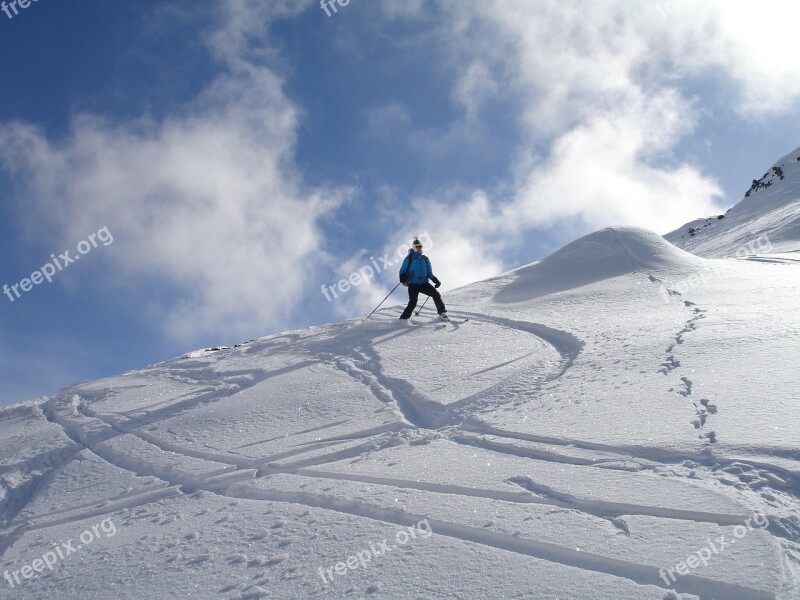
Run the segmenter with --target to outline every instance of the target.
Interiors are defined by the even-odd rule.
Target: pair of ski
[[[434,329],[441,329],[446,328],[448,324],[456,325],[460,325],[469,321],[469,318],[461,319],[450,318],[446,321],[430,323],[418,324],[411,322],[412,326],[419,327],[431,327]]]

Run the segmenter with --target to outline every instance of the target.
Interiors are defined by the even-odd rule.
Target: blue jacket
[[[405,273],[408,266],[409,261],[411,261],[411,266],[409,274],[409,280],[405,283],[421,285],[427,283],[429,279],[436,281],[438,280],[433,273],[429,259],[422,253],[411,251],[403,261],[399,274]]]

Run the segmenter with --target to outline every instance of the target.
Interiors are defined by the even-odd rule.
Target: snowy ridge
[[[666,235],[666,239],[682,249],[704,257],[743,257],[755,254],[790,253],[780,261],[800,261],[795,253],[800,252],[800,147],[778,161],[758,179],[754,179],[751,187],[740,202],[725,214],[693,221]]]
[[[439,598],[480,597],[774,600],[797,599],[800,573],[800,430],[797,426],[796,361],[800,327],[796,306],[800,269],[790,262],[712,261],[686,253],[649,231],[623,227],[606,229],[577,240],[543,261],[445,295],[452,314],[471,318],[443,329],[398,326],[398,308],[380,310],[369,322],[353,321],[275,335],[230,348],[201,351],[117,377],[74,386],[48,400],[0,410],[1,485],[0,574],[19,572],[59,540],[74,539],[101,519],[113,519],[119,534],[97,540],[49,570],[3,591],[23,597],[83,597],[155,598],[171,596],[242,598]],[[381,541],[399,542],[366,565],[325,572]],[[426,520],[433,534],[401,543],[399,533]],[[713,554],[708,544],[723,537],[733,543]],[[706,550],[709,560],[687,562]]]

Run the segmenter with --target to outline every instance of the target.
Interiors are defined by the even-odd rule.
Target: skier
[[[439,316],[444,322],[449,320],[444,303],[439,292],[434,288],[439,288],[441,283],[433,273],[429,259],[422,252],[423,246],[419,239],[415,238],[408,255],[404,260],[400,270],[400,282],[408,287],[409,302],[399,319],[408,320],[417,304],[419,294],[422,293],[433,298]],[[427,281],[433,281],[434,287]]]

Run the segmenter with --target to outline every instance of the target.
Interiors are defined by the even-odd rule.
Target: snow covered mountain
[[[800,163],[784,159],[784,179],[755,192],[724,219],[677,243],[701,255],[721,255],[766,235],[782,256],[766,255],[757,245],[743,258],[712,260],[683,251],[650,231],[626,227],[604,229],[572,243],[540,262],[444,295],[452,315],[470,319],[436,329],[430,311],[417,318],[417,326],[399,326],[397,307],[381,310],[375,317],[278,334],[232,348],[203,350],[123,375],[67,388],[55,397],[0,410],[0,598],[499,598],[645,600],[787,600],[800,598],[800,427],[797,376],[800,334],[797,214]]]
[[[666,239],[681,248],[703,257],[742,257],[752,254],[778,253],[789,252],[788,258],[797,258],[797,241],[800,237],[800,147],[778,161],[759,179],[754,179],[743,200],[725,214],[693,221],[666,235]]]

